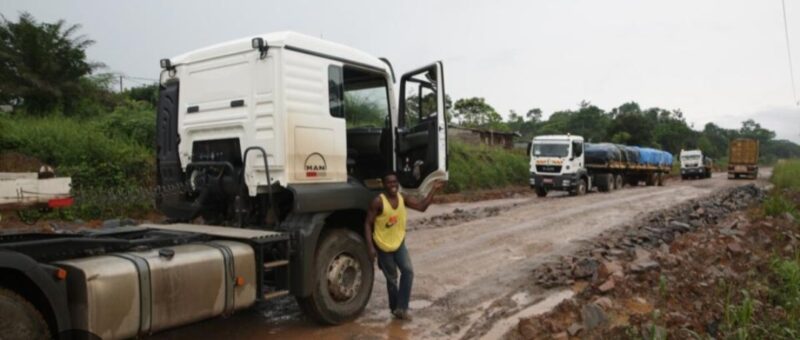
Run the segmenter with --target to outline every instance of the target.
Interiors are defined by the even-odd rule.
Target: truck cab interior
[[[346,135],[347,169],[348,176],[364,182],[368,180],[380,178],[391,166],[391,157],[386,157],[392,153],[391,142],[391,129],[389,117],[389,109],[388,86],[386,76],[381,73],[345,65],[345,67],[331,66],[329,70],[329,88],[331,115],[345,119],[347,131]]]

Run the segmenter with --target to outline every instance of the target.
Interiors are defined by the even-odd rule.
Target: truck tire
[[[546,197],[548,193],[547,189],[543,187],[536,187],[535,190],[537,197]]]
[[[622,189],[624,185],[624,180],[622,175],[621,174],[617,174],[615,177],[615,187],[618,189]]]
[[[303,298],[298,298],[298,303],[305,314],[320,323],[334,325],[343,323],[354,319],[364,311],[372,291],[374,271],[372,262],[369,258],[365,241],[358,233],[347,229],[333,229],[323,235],[316,252],[314,267],[316,281],[311,295]]]
[[[657,177],[656,173],[650,173],[652,174],[648,174],[645,181],[646,186],[651,186],[655,185],[657,180],[656,177]]]
[[[609,185],[609,191],[613,191],[617,189],[616,182],[614,174],[610,174],[608,175]]]
[[[664,174],[662,173],[658,173],[657,176],[657,186],[663,186],[664,184]]]
[[[597,187],[600,192],[607,192],[611,190],[611,175],[607,174],[601,174],[596,177],[597,179]]]
[[[573,196],[581,196],[585,194],[586,194],[587,188],[586,179],[582,178],[578,180],[578,183],[575,189],[574,189],[569,193]]]
[[[2,288],[0,288],[0,322],[0,331],[3,339],[49,339],[51,338],[48,326],[41,313],[31,304],[25,299],[12,291]]]

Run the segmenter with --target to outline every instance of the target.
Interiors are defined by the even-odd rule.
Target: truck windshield
[[[569,144],[534,144],[533,151],[533,155],[537,157],[564,157],[568,156],[569,152]]]
[[[687,161],[697,160],[701,158],[700,157],[699,155],[685,155],[687,156],[682,156],[681,159]]]

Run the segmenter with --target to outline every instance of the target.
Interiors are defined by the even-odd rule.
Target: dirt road
[[[411,305],[414,322],[404,323],[392,320],[388,310],[383,277],[377,272],[373,294],[366,311],[356,322],[336,327],[321,327],[304,320],[291,299],[268,303],[256,310],[224,319],[211,320],[154,336],[163,339],[184,339],[213,336],[244,339],[270,337],[285,339],[302,338],[363,339],[444,338],[500,337],[521,316],[541,312],[570,295],[570,291],[549,291],[538,288],[531,282],[531,271],[538,265],[571,252],[583,241],[609,229],[633,223],[645,213],[709,194],[719,189],[752,183],[748,180],[727,180],[725,174],[715,174],[712,179],[689,181],[668,181],[665,187],[634,187],[607,193],[593,193],[578,198],[554,193],[546,198],[525,197],[461,204],[449,204],[432,207],[426,214],[411,214],[407,243],[416,272]],[[766,168],[758,181],[763,183],[770,171]]]

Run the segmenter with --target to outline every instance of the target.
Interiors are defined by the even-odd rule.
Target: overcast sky
[[[800,142],[800,108],[794,105],[780,0],[660,1],[427,1],[221,1],[198,0],[188,1],[28,0],[2,0],[0,13],[15,21],[20,11],[28,11],[41,21],[64,20],[83,25],[82,32],[98,42],[88,50],[89,59],[106,63],[108,71],[138,77],[157,78],[159,59],[220,42],[280,30],[292,30],[349,45],[373,54],[391,59],[398,73],[435,60],[444,60],[448,93],[454,98],[482,96],[504,116],[512,109],[520,113],[539,106],[547,115],[558,110],[575,108],[584,99],[607,110],[628,101],[638,101],[642,106],[681,109],[697,130],[710,121],[729,128],[738,128],[743,120],[752,118],[778,133],[778,137]],[[796,69],[800,72],[800,1],[787,0],[787,13]]]

